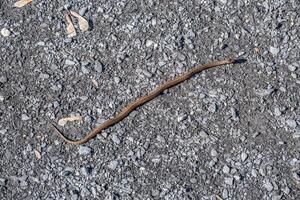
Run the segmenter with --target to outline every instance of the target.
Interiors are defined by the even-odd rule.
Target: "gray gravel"
[[[287,199],[300,199],[300,50],[300,29],[299,2],[295,0],[247,1],[222,0],[218,1],[185,1],[181,0],[167,1],[90,1],[84,0],[54,1],[36,1],[22,8],[13,8],[14,0],[1,0],[0,5],[0,132],[1,139],[0,184],[0,199],[200,199],[268,199],[272,200]],[[68,145],[59,138],[51,128],[51,123],[57,123],[59,119],[72,115],[82,115],[83,121],[69,122],[60,128],[71,138],[80,138],[93,127],[121,111],[124,106],[150,91],[163,82],[196,65],[228,57],[237,57],[246,61],[235,64],[208,70],[173,88],[135,111],[120,123],[105,130],[96,138],[81,146]],[[66,37],[66,24],[64,16],[69,9],[78,12],[90,22],[91,30],[84,32],[80,31],[76,20],[74,20],[77,36],[71,39]]]

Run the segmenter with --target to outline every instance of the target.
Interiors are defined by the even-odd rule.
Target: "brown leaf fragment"
[[[79,28],[83,31],[87,31],[89,28],[89,24],[87,20],[77,13],[73,11],[70,11],[71,14],[78,19],[79,24]]]
[[[93,84],[96,88],[99,88],[99,86],[98,82],[94,79],[91,80]]]
[[[67,33],[69,38],[71,38],[75,36],[76,36],[76,31],[71,19],[69,14],[66,14],[65,18],[66,16],[67,26]]]
[[[17,1],[14,5],[16,7],[20,8],[32,2],[34,0],[21,0]]]
[[[41,154],[38,150],[34,150],[35,155],[38,160],[41,159]]]
[[[82,121],[82,117],[80,116],[73,116],[69,117],[63,118],[58,121],[58,123],[60,126],[64,126],[67,122],[74,121]]]

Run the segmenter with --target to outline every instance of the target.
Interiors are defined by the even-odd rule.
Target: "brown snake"
[[[97,126],[88,133],[87,133],[85,137],[79,140],[74,141],[74,140],[69,139],[62,134],[53,124],[53,126],[55,130],[64,141],[70,144],[82,144],[87,142],[93,138],[99,133],[103,130],[110,126],[111,126],[119,122],[129,115],[133,110],[149,101],[153,99],[163,92],[163,91],[176,85],[188,79],[193,75],[202,71],[206,69],[222,65],[231,64],[232,64],[236,61],[233,59],[225,59],[227,60],[216,61],[206,64],[192,68],[189,70],[178,76],[173,79],[167,81],[163,84],[159,86],[148,94],[137,99],[124,108],[121,112],[114,117],[105,121],[105,122]]]

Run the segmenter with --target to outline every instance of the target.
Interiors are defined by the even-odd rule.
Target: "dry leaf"
[[[65,18],[66,16],[67,25],[67,29],[68,37],[72,38],[72,37],[76,36],[76,31],[71,19],[69,15],[70,14],[66,14]]]
[[[82,121],[82,117],[80,116],[73,116],[69,117],[63,118],[58,121],[58,123],[60,126],[64,126],[67,122],[74,121]]]
[[[35,155],[38,160],[41,159],[41,154],[38,150],[34,150]]]
[[[99,86],[98,82],[94,79],[92,79],[92,82],[96,88],[99,88]]]
[[[77,13],[73,11],[70,11],[71,14],[78,19],[79,23],[79,28],[83,31],[87,31],[89,28],[89,24],[87,20],[82,17],[82,16]]]
[[[221,200],[223,200],[220,196],[216,194],[216,199]]]
[[[21,1],[17,1],[14,5],[16,7],[20,8],[28,4],[34,0],[19,0]]]

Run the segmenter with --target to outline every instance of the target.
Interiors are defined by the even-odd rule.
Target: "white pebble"
[[[121,78],[119,77],[114,77],[114,82],[117,84],[121,82]]]
[[[7,37],[10,36],[11,32],[6,28],[2,28],[1,30],[1,34],[3,37]]]
[[[118,165],[118,161],[112,161],[108,164],[108,168],[112,170],[115,170],[116,169]]]
[[[275,57],[279,52],[279,49],[275,47],[271,46],[270,46],[269,50],[271,54],[272,53]]]
[[[287,125],[292,128],[296,128],[297,124],[295,120],[291,119],[287,119],[289,120],[286,120]]]
[[[87,155],[91,154],[93,150],[92,149],[92,148],[85,146],[80,146],[78,150],[79,154],[82,155]]]
[[[293,72],[298,68],[294,65],[288,65],[288,69],[292,72]]]
[[[234,179],[232,178],[225,178],[225,183],[232,186],[234,182]]]
[[[28,115],[24,114],[23,115],[22,113],[21,118],[23,121],[27,121],[27,120],[31,119]]]
[[[4,94],[3,96],[0,92],[0,102],[4,101]]]
[[[75,65],[76,63],[77,62],[67,59],[65,61],[66,66],[67,65]]]
[[[211,103],[208,108],[208,110],[212,113],[216,112],[217,111],[217,107],[216,103]]]
[[[227,174],[230,173],[230,168],[226,165],[224,165],[223,170],[222,169],[223,173]]]
[[[247,158],[249,156],[244,152],[241,154],[241,159],[243,163]]]
[[[151,40],[147,40],[146,43],[146,47],[149,47],[153,45],[155,43]]]
[[[277,106],[274,110],[274,115],[276,116],[280,116],[282,114],[279,108]]]
[[[211,152],[211,156],[215,157],[218,156],[218,152],[214,149],[212,149]]]

